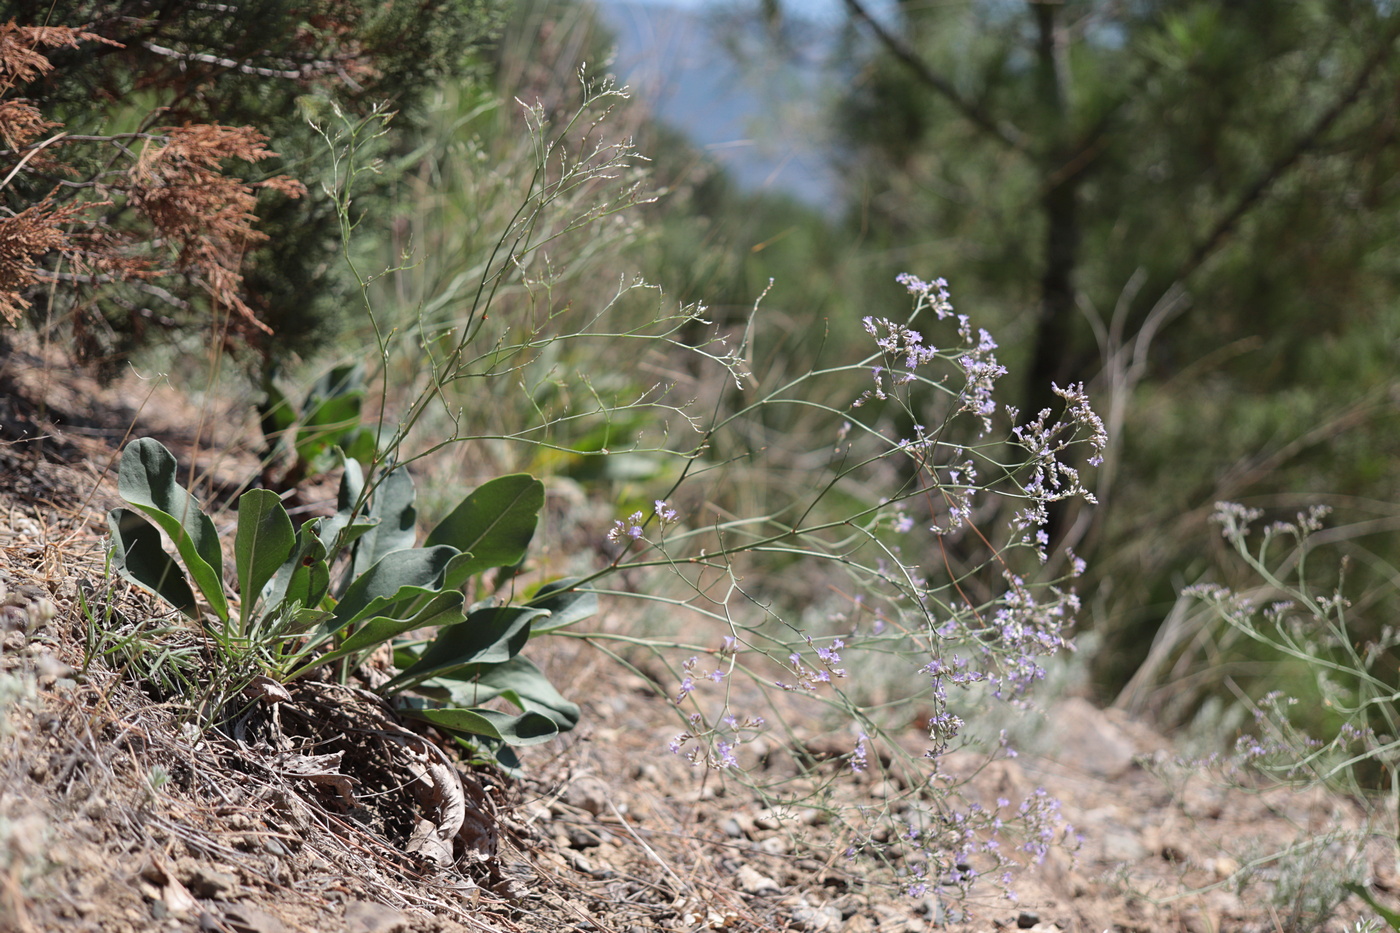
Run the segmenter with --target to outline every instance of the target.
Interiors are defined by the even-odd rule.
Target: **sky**
[[[844,6],[841,0],[785,0],[784,5],[786,14],[800,16],[817,21],[836,21],[841,17]],[[634,0],[642,5],[653,6],[667,6],[690,10],[702,10],[729,7],[739,4],[756,5],[756,0]],[[606,4],[609,0],[601,0]]]
[[[616,32],[619,45],[614,66],[620,79],[652,106],[657,116],[679,129],[730,171],[744,188],[785,191],[814,206],[837,210],[839,183],[830,163],[821,75],[774,60],[765,68],[742,73],[711,29],[705,13],[738,6],[756,9],[758,0],[600,0],[599,6]],[[842,0],[783,0],[790,13],[828,11],[838,23]]]

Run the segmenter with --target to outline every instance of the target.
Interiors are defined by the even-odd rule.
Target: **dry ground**
[[[349,767],[388,769],[416,741],[366,698],[299,691],[274,735],[265,714],[236,737],[196,728],[183,704],[144,692],[123,675],[121,656],[85,667],[81,593],[102,588],[103,515],[113,501],[112,458],[133,422],[187,458],[195,451],[178,397],[158,394],[138,412],[113,401],[121,397],[15,352],[0,371],[0,803],[0,929],[8,931],[458,931],[899,931],[935,928],[1101,931],[1350,930],[1355,900],[1323,922],[1310,902],[1310,881],[1327,893],[1337,866],[1355,858],[1382,889],[1396,886],[1394,844],[1376,839],[1364,853],[1344,833],[1361,825],[1360,806],[1319,792],[1234,790],[1175,767],[1171,743],[1145,726],[1071,698],[1052,706],[1040,731],[1039,753],[985,767],[972,784],[974,797],[1020,796],[1041,785],[1058,798],[1084,841],[1076,854],[1058,851],[1017,880],[1017,902],[989,896],[958,908],[931,897],[910,901],[847,871],[814,813],[772,814],[742,788],[696,772],[664,747],[677,728],[673,712],[642,680],[587,655],[548,658],[556,674],[566,670],[586,713],[581,730],[526,757],[528,776],[518,781],[456,765],[480,794],[471,801],[478,835],[449,871],[432,871],[402,852],[414,798],[382,791],[388,803],[372,803],[364,776],[354,785],[290,768],[277,743],[297,731]],[[158,610],[131,596],[127,613]],[[238,431],[240,420],[214,419],[225,431]]]

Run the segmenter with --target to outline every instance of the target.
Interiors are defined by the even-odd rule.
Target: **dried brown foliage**
[[[83,297],[75,304],[74,327],[81,329],[85,316],[82,305],[113,296],[114,289],[130,285],[183,310],[201,313],[188,302],[156,284],[163,279],[191,285],[208,297],[209,313],[222,308],[234,312],[227,330],[246,339],[272,330],[257,317],[243,295],[242,262],[249,249],[267,237],[256,229],[258,190],[269,189],[294,198],[305,192],[300,183],[283,176],[252,184],[224,171],[226,161],[255,163],[275,155],[255,128],[192,123],[153,132],[73,139],[60,134],[35,142],[61,124],[46,119],[31,100],[12,98],[0,100],[0,133],[10,165],[1,165],[0,194],[18,178],[37,182],[39,173],[68,178],[36,204],[10,206],[0,218],[0,317],[14,326],[30,303],[24,293],[40,283],[60,281]],[[120,45],[92,33],[67,27],[28,27],[9,22],[0,27],[0,96],[52,72],[53,65],[41,49],[78,46],[89,41]],[[111,151],[102,169],[81,171],[77,164],[92,165],[94,147]]]
[[[241,296],[241,260],[249,247],[267,238],[255,228],[256,188],[272,188],[294,198],[304,192],[300,184],[282,176],[255,186],[222,173],[222,162],[231,159],[254,162],[276,155],[264,146],[265,138],[252,128],[204,124],[165,128],[163,141],[146,147],[128,173],[127,202],[148,221],[155,236],[154,245],[166,254],[169,271],[195,275],[214,300],[238,313],[242,326],[271,334],[271,329],[257,317]],[[150,274],[159,274],[159,257],[152,256]]]
[[[0,217],[0,314],[8,325],[16,324],[24,310],[31,303],[23,297],[24,291],[39,281],[42,273],[37,264],[38,259],[51,251],[65,251],[69,249],[69,239],[62,228],[87,208],[82,204],[71,204],[55,207],[50,197],[11,217]]]
[[[119,43],[79,29],[50,26],[20,26],[11,21],[0,26],[0,95],[8,94],[18,86],[31,82],[49,73],[54,68],[48,58],[39,48],[77,48],[82,42],[93,41],[115,46]],[[0,136],[10,150],[21,150],[44,132],[60,124],[45,120],[34,103],[23,99],[0,100]]]

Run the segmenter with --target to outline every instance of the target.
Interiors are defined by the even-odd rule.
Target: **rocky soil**
[[[1383,899],[1400,890],[1393,839],[1361,835],[1367,813],[1359,803],[1313,790],[1240,788],[1180,764],[1171,740],[1119,713],[1074,697],[1057,699],[1033,726],[1035,751],[990,764],[954,757],[944,770],[971,773],[973,798],[1022,797],[1041,786],[1057,799],[1082,840],[1075,852],[1060,847],[1018,875],[1015,902],[991,892],[960,903],[933,894],[913,900],[850,871],[816,811],[773,812],[743,786],[722,782],[665,751],[677,728],[674,713],[641,679],[590,656],[562,653],[548,662],[570,673],[586,712],[581,730],[526,757],[527,777],[516,780],[447,760],[470,788],[466,829],[452,841],[448,868],[408,855],[403,841],[426,806],[408,761],[438,767],[438,747],[408,735],[370,698],[302,690],[275,705],[265,697],[248,698],[259,713],[236,735],[196,727],[187,704],[132,683],[130,656],[117,647],[95,662],[86,655],[92,628],[160,610],[138,596],[120,593],[122,616],[83,611],[84,600],[103,591],[102,540],[114,455],[134,419],[184,456],[197,456],[182,419],[154,404],[134,413],[77,380],[56,378],[17,356],[6,363],[0,402],[0,929],[19,931],[235,930],[239,933],[445,931],[897,931],[927,930],[1206,931],[1350,930],[1364,913],[1356,899],[1336,904],[1339,875],[1368,878]]]

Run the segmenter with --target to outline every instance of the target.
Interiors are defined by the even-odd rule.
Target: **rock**
[[[1111,779],[1122,776],[1132,767],[1138,750],[1128,733],[1113,722],[1105,713],[1083,698],[1070,697],[1053,706],[1048,714],[1049,723],[1046,734],[1051,746],[1045,750],[1051,757],[1096,776]]]
[[[1216,879],[1222,881],[1227,879],[1239,872],[1240,866],[1239,861],[1227,856],[1208,859],[1205,867],[1213,874]]]
[[[759,849],[766,854],[773,855],[786,855],[789,851],[790,847],[786,839],[776,836],[762,840],[758,845]]]
[[[756,815],[753,822],[758,829],[765,830],[776,830],[782,827],[782,818],[776,811],[769,809],[765,809]]]
[[[599,835],[587,829],[579,827],[572,827],[567,830],[567,836],[570,846],[575,849],[583,849],[597,847],[602,843]]]
[[[359,900],[352,900],[347,903],[344,917],[347,933],[406,933],[410,926],[410,918],[400,911],[381,905]]]
[[[795,926],[799,929],[810,931],[814,933],[835,933],[843,928],[843,918],[839,909],[829,906],[807,907],[795,907],[791,915]]]
[[[288,933],[287,927],[277,918],[266,912],[246,904],[216,903],[216,907],[223,913],[223,928],[231,930],[235,933]],[[204,922],[204,914],[201,918],[202,927]],[[221,929],[218,925],[211,929]]]
[[[233,892],[238,887],[237,877],[230,873],[218,870],[189,858],[181,858],[176,863],[172,873],[198,898],[216,898],[225,897]]]
[[[754,895],[777,892],[781,890],[780,885],[774,880],[762,874],[749,865],[742,865],[736,872],[735,879],[741,889],[747,893]]]
[[[608,810],[606,789],[603,784],[595,779],[580,779],[569,786],[565,792],[563,798],[565,802],[572,806],[596,816],[600,815]]]

